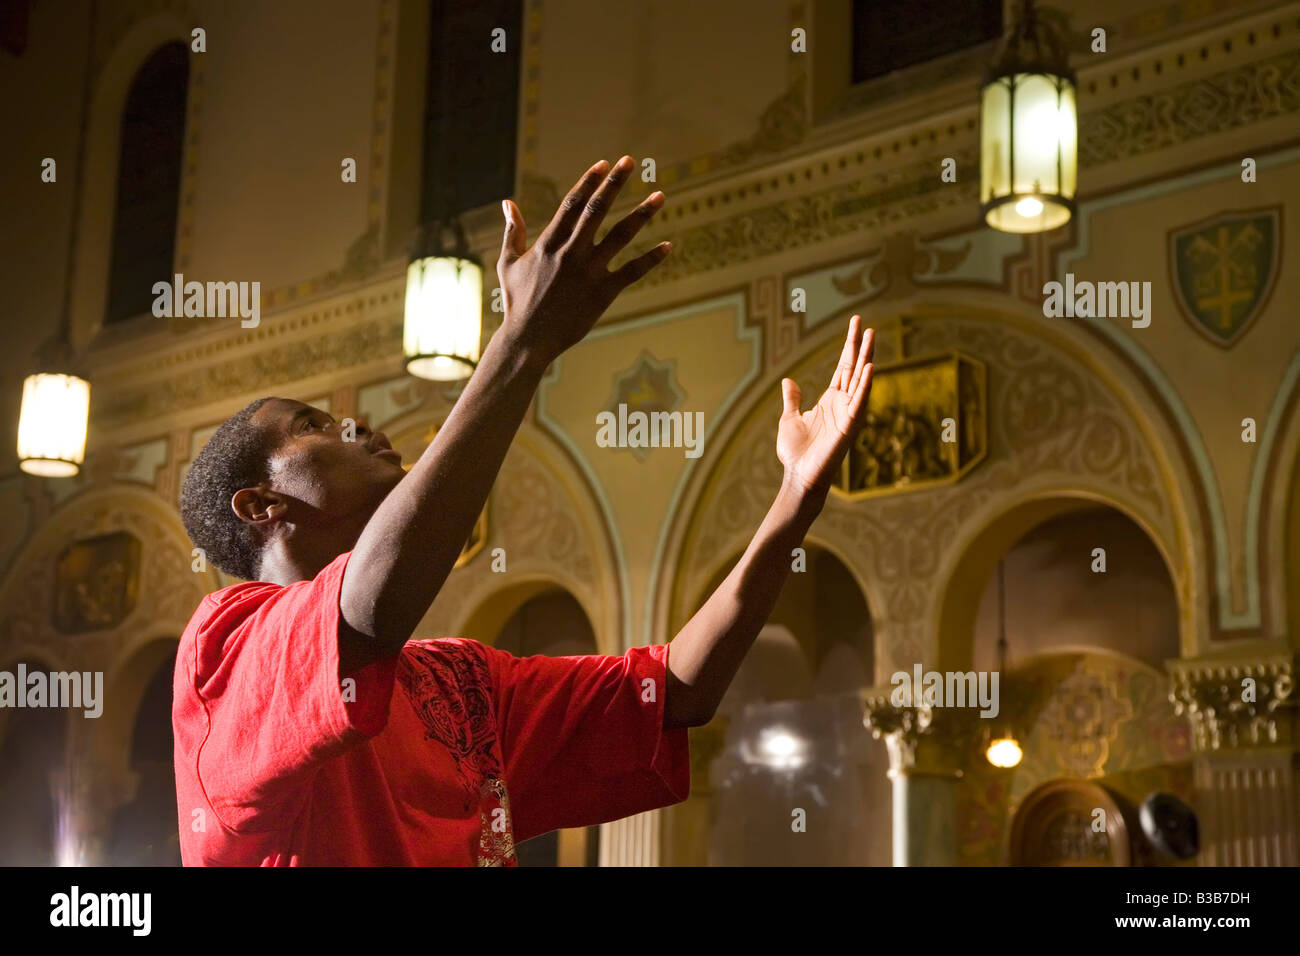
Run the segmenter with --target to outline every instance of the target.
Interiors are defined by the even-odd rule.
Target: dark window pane
[[[175,41],[157,49],[139,70],[129,93],[121,123],[121,146],[111,255],[107,323],[119,321],[152,310],[154,282],[170,280],[173,265],[179,197],[188,77],[188,47]]]
[[[426,108],[422,217],[426,222],[500,200],[513,193],[522,38],[522,0],[478,0],[474,3],[434,0],[431,5],[431,30]],[[506,52],[491,52],[492,30],[505,29]]]
[[[852,82],[857,83],[1000,37],[1002,32],[1002,0],[854,0],[852,9],[853,53]]]

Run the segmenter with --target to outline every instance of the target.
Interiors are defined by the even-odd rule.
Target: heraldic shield
[[[1281,235],[1281,207],[1272,208],[1221,214],[1170,232],[1170,249],[1172,280],[1179,308],[1195,328],[1216,344],[1225,348],[1234,344],[1247,330],[1262,310],[1272,289],[1278,270]]]

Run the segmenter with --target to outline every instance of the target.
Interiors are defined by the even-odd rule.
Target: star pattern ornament
[[[648,414],[655,412],[672,412],[681,407],[685,394],[676,379],[675,360],[662,361],[644,349],[631,366],[615,376],[611,398],[606,402],[606,409],[618,419],[620,405],[626,406],[627,415],[639,411]],[[643,447],[628,448],[642,462],[651,449]]]

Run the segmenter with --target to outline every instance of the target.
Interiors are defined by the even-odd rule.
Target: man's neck
[[[359,531],[343,535],[315,535],[291,534],[284,538],[278,538],[267,544],[260,566],[259,579],[284,586],[300,581],[311,580],[340,555],[354,548]]]

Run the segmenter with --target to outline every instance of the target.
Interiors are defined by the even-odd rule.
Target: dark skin
[[[654,192],[596,242],[596,232],[634,165],[626,156],[611,169],[604,160],[587,170],[531,247],[526,245],[524,220],[512,201],[502,203],[507,219],[498,273],[506,305],[506,321],[486,346],[478,367],[434,441],[407,473],[385,437],[357,422],[354,442],[344,441],[343,426],[321,410],[285,398],[269,400],[253,415],[255,424],[273,429],[278,439],[266,483],[236,492],[231,503],[237,515],[263,533],[261,579],[284,585],[312,578],[341,553],[352,550],[340,593],[340,672],[345,675],[400,651],[440,590],[473,526],[547,365],[586,335],[617,295],[668,256],[666,242],[613,271],[608,266],[663,205],[663,193]],[[872,374],[873,333],[852,317],[839,364],[827,389],[813,408],[801,412],[799,386],[785,378],[776,449],[785,471],[781,489],[746,551],[725,580],[671,642],[663,726],[670,728],[707,724],[773,608],[798,547],[821,508],[866,407]]]

